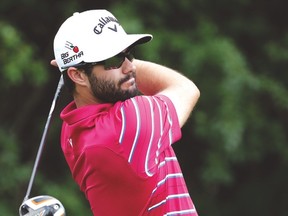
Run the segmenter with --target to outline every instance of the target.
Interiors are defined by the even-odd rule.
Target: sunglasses
[[[118,54],[117,55],[105,60],[99,62],[95,62],[91,63],[82,62],[73,66],[68,66],[71,67],[82,68],[88,66],[103,65],[105,70],[117,69],[121,67],[125,60],[126,57],[130,62],[132,62],[134,58],[133,54],[129,51],[130,52],[122,52]],[[66,69],[69,67],[62,67],[62,69]]]

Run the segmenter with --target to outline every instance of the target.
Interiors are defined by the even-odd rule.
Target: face
[[[103,102],[110,103],[114,103],[118,101],[125,101],[125,100],[140,94],[136,85],[135,78],[136,78],[135,67],[130,61],[126,59],[123,63],[120,68],[115,69],[105,70],[104,67],[99,65],[94,67],[90,76],[88,76],[89,82],[90,82],[91,90],[94,96],[95,97]]]

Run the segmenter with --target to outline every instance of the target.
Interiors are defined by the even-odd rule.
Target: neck
[[[101,102],[96,99],[98,98],[93,97],[92,94],[79,94],[78,92],[74,92],[73,97],[77,108],[78,108],[89,105],[94,104],[98,104]]]

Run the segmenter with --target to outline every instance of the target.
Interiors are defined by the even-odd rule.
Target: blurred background
[[[173,146],[177,154],[192,197],[200,216],[256,216],[286,216],[288,211],[288,136],[288,72],[288,14],[285,0],[155,0],[114,1],[64,0],[1,0],[0,9],[0,165],[0,215],[10,216],[18,215],[18,209],[25,195],[43,130],[60,75],[59,71],[48,64],[53,57],[53,39],[59,27],[66,18],[76,11],[100,8],[108,9],[116,16],[128,33],[151,33],[154,37],[152,43],[136,48],[136,57],[157,62],[178,70],[194,81],[201,91],[201,97],[191,117],[183,129],[183,139]],[[61,151],[59,139],[61,126],[59,115],[64,107],[71,99],[67,91],[63,90],[56,106],[44,150],[30,197],[42,194],[48,194],[61,200],[68,216],[91,215],[87,201],[73,181]]]

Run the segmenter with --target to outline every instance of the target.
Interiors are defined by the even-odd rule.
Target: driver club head
[[[45,195],[41,195],[29,199],[23,202],[20,207],[19,210],[19,216],[65,216],[65,211],[64,207],[60,201],[55,198],[51,196]]]

